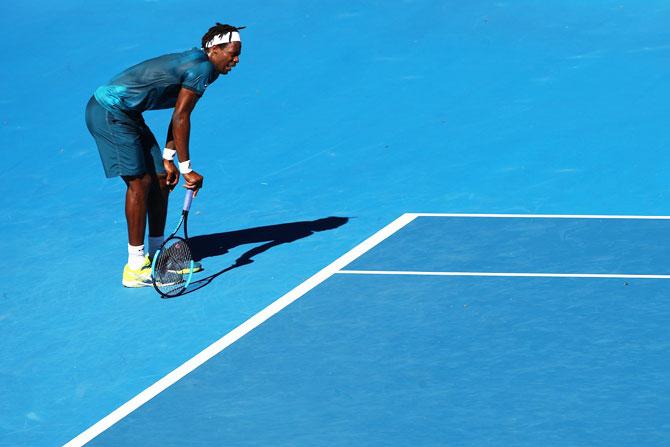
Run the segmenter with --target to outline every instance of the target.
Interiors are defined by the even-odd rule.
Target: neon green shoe
[[[151,270],[151,263],[148,256],[145,256],[145,263],[138,269],[131,269],[127,263],[124,267],[122,281],[122,286],[131,288],[148,287],[152,287]]]

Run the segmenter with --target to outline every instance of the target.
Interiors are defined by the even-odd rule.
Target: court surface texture
[[[663,446],[670,437],[670,305],[669,146],[670,6],[660,1],[319,1],[197,3],[177,1],[36,1],[0,5],[4,69],[0,71],[0,139],[5,166],[0,198],[0,446],[388,445]],[[164,300],[151,289],[125,290],[120,283],[127,252],[123,181],[104,178],[98,152],[84,124],[84,108],[94,89],[125,68],[154,56],[199,46],[201,37],[216,21],[246,26],[239,66],[210,86],[192,115],[191,150],[194,168],[206,177],[189,217],[189,235],[204,267],[187,294]],[[162,145],[171,111],[145,112],[143,116]],[[168,227],[178,219],[182,188],[170,200]]]

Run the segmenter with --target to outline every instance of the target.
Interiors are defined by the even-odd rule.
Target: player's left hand
[[[166,182],[168,187],[171,192],[179,182],[180,174],[178,169],[173,161],[167,160],[163,160],[165,170],[167,174],[166,178]]]
[[[194,193],[193,196],[195,198],[199,190],[202,186],[204,178],[199,174],[195,171],[192,171],[183,175],[185,182],[184,187],[188,189],[192,189]]]

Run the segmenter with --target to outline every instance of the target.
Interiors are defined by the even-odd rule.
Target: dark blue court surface
[[[185,445],[243,445],[663,445],[670,435],[670,373],[667,279],[615,278],[446,277],[434,275],[364,274],[368,270],[462,265],[460,253],[468,253],[469,271],[487,272],[487,266],[531,270],[533,263],[509,260],[505,246],[516,245],[522,251],[513,259],[549,259],[558,271],[573,271],[576,264],[570,254],[578,255],[584,267],[599,259],[612,261],[604,273],[622,273],[616,261],[623,253],[631,266],[643,266],[648,242],[642,239],[615,243],[617,235],[669,231],[670,220],[480,218],[420,217],[313,290],[95,439],[90,445]],[[667,272],[670,264],[667,258],[659,258],[655,267]],[[355,266],[359,274],[345,273]]]
[[[350,264],[323,269],[359,243],[407,212],[635,215],[660,216],[668,214],[670,6],[663,0],[550,0],[246,1],[202,2],[175,0],[31,0],[1,3],[0,144],[4,174],[0,194],[0,446],[52,446],[67,443],[148,389],[195,355],[284,297],[310,292],[100,435],[92,444],[129,445],[184,445],[236,443],[294,444],[491,444],[660,445],[667,434],[667,330],[668,231],[664,220],[532,220],[420,217]],[[196,106],[191,123],[191,159],[206,181],[192,208],[188,228],[206,269],[196,277],[192,293],[164,301],[152,289],[128,290],[120,286],[127,250],[123,181],[105,178],[95,144],[84,124],[84,108],[94,90],[123,69],[155,56],[199,46],[203,33],[216,22],[245,25],[240,65],[211,85]],[[143,116],[162,145],[171,111],[145,112]],[[170,199],[169,228],[178,217],[183,192]],[[443,276],[481,272],[522,276]],[[304,281],[322,271],[320,286]]]
[[[366,254],[348,266],[346,269],[457,272],[480,272],[612,274],[670,274],[670,234],[667,219],[630,219],[576,218],[534,219],[478,217],[422,218],[411,222],[399,235],[392,237],[380,247]]]

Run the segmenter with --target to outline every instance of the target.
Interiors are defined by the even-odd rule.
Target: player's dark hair
[[[201,43],[201,47],[204,49],[207,43],[217,35],[224,34],[230,32],[238,31],[245,28],[244,26],[238,27],[226,24],[222,24],[217,22],[215,26],[211,27],[207,32],[202,38]],[[227,45],[227,43],[223,43],[218,46]]]

